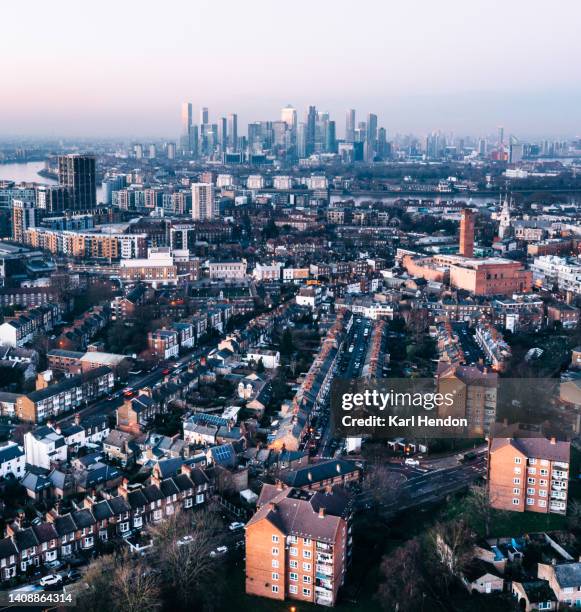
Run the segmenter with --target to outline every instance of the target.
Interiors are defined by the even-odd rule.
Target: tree
[[[391,504],[397,500],[402,501],[403,493],[401,487],[405,480],[403,475],[392,470],[385,464],[378,463],[370,467],[362,486],[363,494],[370,499],[373,504],[377,507],[384,504]]]
[[[406,542],[406,544],[387,555],[382,559],[380,570],[383,579],[378,589],[377,598],[382,608],[389,611],[408,612],[416,612],[421,609],[426,587],[426,576],[423,565],[423,554],[419,540],[415,538]]]
[[[177,512],[161,524],[154,526],[150,530],[156,548],[159,552],[160,565],[164,579],[181,605],[190,608],[193,602],[204,602],[210,597],[214,599],[217,591],[216,586],[221,577],[217,559],[211,556],[211,552],[222,540],[223,529],[220,521],[216,514],[209,511],[204,511],[195,514],[188,512]],[[180,538],[187,534],[189,540],[180,542]]]
[[[487,538],[490,534],[491,524],[494,512],[494,510],[491,506],[491,501],[486,486],[478,485],[471,487],[470,492],[466,499],[466,514],[468,521],[476,531],[480,525],[483,527],[484,534]]]
[[[293,338],[291,330],[287,327],[285,328],[281,338],[280,345],[280,350],[281,354],[288,356],[292,354],[295,350]]]
[[[117,555],[105,555],[98,558],[90,564],[84,576],[84,580],[88,587],[79,597],[78,607],[85,612],[100,612],[107,610],[117,612],[150,612],[160,607],[160,595],[159,580],[153,571],[142,559],[131,557],[128,552]]]
[[[260,358],[256,366],[256,372],[260,374],[265,372],[265,368],[262,358]]]

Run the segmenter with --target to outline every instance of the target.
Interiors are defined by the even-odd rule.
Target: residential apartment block
[[[543,513],[566,514],[567,505],[570,453],[570,442],[541,438],[496,438],[491,440],[489,448],[489,497],[491,506],[498,509],[521,512],[528,511]]]
[[[327,493],[264,485],[257,505],[258,510],[248,523],[246,529],[246,593],[278,600],[289,599],[329,606],[335,605],[339,588],[344,582],[348,556],[349,541],[348,506],[345,498],[339,492]]]

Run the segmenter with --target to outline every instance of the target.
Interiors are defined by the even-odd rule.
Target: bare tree
[[[131,558],[126,554],[118,558],[113,578],[112,586],[115,594],[115,606],[121,612],[151,612],[161,607],[159,580],[157,576],[146,563]]]
[[[378,463],[370,466],[362,486],[363,493],[370,497],[371,501],[375,506],[379,506],[383,504],[390,504],[397,500],[402,500],[404,496],[401,486],[405,481],[405,477],[400,473],[393,471],[386,463]]]
[[[480,523],[484,529],[484,534],[487,538],[490,534],[492,519],[495,511],[491,505],[491,500],[486,486],[480,485],[474,485],[471,489],[469,494],[466,499],[466,516],[471,517],[469,521],[475,529]]]
[[[178,512],[162,524],[151,529],[153,540],[158,549],[164,579],[184,607],[190,607],[194,601],[203,602],[208,596],[215,597],[216,590],[215,585],[220,579],[218,560],[209,553],[222,541],[223,528],[217,515],[209,511],[196,513]]]

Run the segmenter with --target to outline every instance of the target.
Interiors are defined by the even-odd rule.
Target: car
[[[232,531],[236,531],[244,528],[245,524],[241,522],[234,522],[229,525],[229,530]]]
[[[228,551],[228,547],[226,546],[220,546],[210,552],[210,557],[214,558],[216,557],[225,555]]]
[[[66,582],[74,582],[79,580],[82,576],[81,572],[78,572],[80,571],[73,569],[71,569],[61,574],[62,579]]]
[[[417,466],[421,463],[416,459],[410,458],[406,458],[404,462],[407,465],[413,466]]]
[[[52,570],[58,569],[62,566],[62,562],[56,559],[55,560],[45,563],[45,567],[49,569],[54,569]]]
[[[177,540],[177,545],[180,546],[184,546],[189,544],[193,542],[194,538],[193,536],[188,534]]]
[[[56,574],[49,574],[40,579],[39,584],[40,586],[45,587],[57,586],[62,583],[62,579],[60,575]]]

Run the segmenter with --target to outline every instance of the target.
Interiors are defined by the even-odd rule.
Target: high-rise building
[[[96,173],[95,168],[96,164],[95,157],[91,155],[70,154],[58,156],[58,173],[59,185],[69,188],[71,204],[72,210],[90,210],[96,208],[97,203],[96,198]]]
[[[297,126],[297,110],[290,104],[281,109],[281,121],[285,122],[289,130],[296,130]]]
[[[12,200],[12,237],[15,242],[21,243],[25,243],[25,233],[27,229],[34,228],[38,225],[41,211],[36,207],[35,202],[18,199]]]
[[[474,254],[474,240],[475,218],[473,210],[466,208],[462,210],[462,213],[460,227],[460,238],[459,253],[465,257],[472,258]]]
[[[302,122],[298,124],[297,131],[297,154],[299,158],[305,158],[307,155],[307,125]]]
[[[157,156],[157,149],[156,145],[152,143],[152,144],[149,145],[149,159],[155,159]]]
[[[507,511],[566,514],[567,506],[570,459],[570,442],[539,437],[525,438],[495,438],[489,441],[488,475],[489,503],[494,508]]]
[[[389,146],[387,140],[387,132],[385,128],[381,127],[378,131],[376,152],[381,159],[385,159],[389,157]]]
[[[485,138],[480,138],[478,142],[478,155],[483,158],[486,157],[487,151],[487,142]]]
[[[218,125],[218,140],[220,148],[222,152],[226,152],[228,144],[228,121],[226,117],[220,117]]]
[[[205,125],[209,123],[209,111],[208,107],[202,107],[200,111],[200,123],[201,125]]]
[[[337,151],[336,129],[336,125],[335,121],[331,120],[327,123],[326,140],[326,146],[325,148],[328,153],[336,153]]]
[[[182,153],[188,155],[192,153],[191,131],[192,129],[192,102],[182,102],[181,123],[180,146]]]
[[[309,106],[309,107],[306,119],[306,156],[311,155],[315,150],[316,131],[317,115],[316,106]]]
[[[176,153],[176,146],[174,142],[169,142],[167,143],[166,144],[166,151],[167,157],[170,161],[171,160],[175,159]]]
[[[217,217],[217,212],[214,194],[214,186],[210,183],[195,183],[191,185],[192,193],[192,218],[195,220],[205,220]]]
[[[346,117],[345,138],[345,142],[355,142],[356,113],[355,109],[351,109],[347,111]]]
[[[349,523],[349,511],[345,496],[330,492],[317,492],[266,484],[263,488],[257,504],[257,510],[246,526],[246,593],[282,601],[289,599],[321,605],[332,606],[336,603],[338,591],[344,581],[349,553],[348,533]]]
[[[377,139],[378,119],[376,114],[369,113],[367,117],[367,129],[366,140],[375,150],[375,143]]]
[[[43,211],[47,215],[64,211],[69,208],[69,192],[67,188],[55,185],[38,185],[36,192],[36,207]]]
[[[498,145],[503,145],[504,143],[504,127],[500,126],[498,128]]]
[[[228,141],[228,149],[232,152],[236,152],[238,144],[238,135],[237,124],[238,118],[236,113],[232,113],[228,115],[227,135]]]

